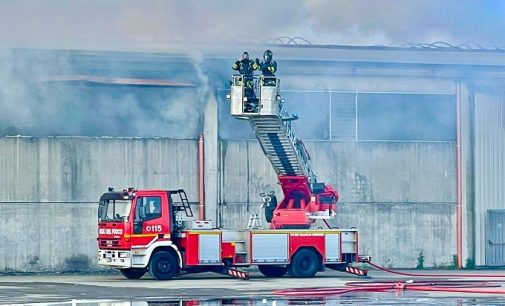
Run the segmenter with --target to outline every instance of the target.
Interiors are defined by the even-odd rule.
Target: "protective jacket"
[[[259,67],[255,61],[248,59],[240,59],[242,60],[237,60],[232,66],[233,71],[234,70],[238,70],[241,75],[252,75],[254,71],[258,69]]]
[[[258,64],[264,76],[275,76],[275,72],[277,71],[277,65],[276,61],[264,61]]]

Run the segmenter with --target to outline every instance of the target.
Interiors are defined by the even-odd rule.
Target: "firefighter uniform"
[[[264,53],[263,57],[264,61],[260,62],[259,63],[259,59],[256,59],[256,63],[257,63],[262,72],[263,76],[267,77],[264,82],[265,82],[264,85],[275,85],[275,81],[274,77],[277,70],[277,63],[274,61],[272,59],[273,54],[271,50],[266,50]]]
[[[249,59],[249,56],[247,52],[244,52],[241,59],[236,61],[232,66],[232,69],[235,70],[239,71],[240,74],[246,76],[252,76],[254,71],[255,70],[259,69],[259,65],[255,62]]]
[[[257,108],[258,100],[254,91],[254,81],[253,76],[254,70],[259,69],[259,65],[254,61],[249,59],[249,54],[246,52],[244,52],[241,59],[237,60],[232,66],[232,70],[237,70],[242,76],[244,88],[244,94],[248,101],[245,104],[245,111],[250,112],[254,111]]]

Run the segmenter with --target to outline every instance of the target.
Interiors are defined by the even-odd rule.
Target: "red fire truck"
[[[237,118],[248,120],[263,150],[275,169],[284,197],[279,203],[274,193],[262,194],[265,219],[270,224],[268,229],[264,229],[256,214],[252,216],[247,228],[241,229],[216,228],[210,220],[193,220],[193,214],[184,190],[133,190],[115,191],[111,188],[101,196],[98,214],[98,261],[100,265],[119,269],[126,278],[135,279],[142,277],[147,271],[156,279],[168,279],[184,273],[211,271],[247,279],[247,273],[240,268],[256,265],[261,273],[268,277],[281,277],[287,273],[295,277],[311,277],[326,267],[359,275],[366,275],[366,271],[350,266],[363,258],[358,256],[358,234],[356,229],[331,228],[326,220],[334,218],[338,193],[329,185],[317,181],[309,162],[310,157],[303,144],[296,136],[291,123],[296,117],[287,113],[280,95],[280,79],[273,77],[233,76],[229,98],[231,102],[231,114]],[[326,227],[313,228],[316,222],[322,222]]]

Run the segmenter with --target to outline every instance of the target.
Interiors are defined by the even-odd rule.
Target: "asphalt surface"
[[[75,275],[14,275],[0,276],[0,305],[38,303],[65,305],[174,305],[208,305],[251,304],[255,305],[320,304],[338,305],[345,304],[376,305],[505,305],[505,296],[481,294],[428,293],[403,291],[380,293],[356,293],[324,298],[287,298],[272,296],[272,290],[292,288],[331,287],[342,286],[351,281],[405,280],[409,277],[400,277],[382,272],[370,271],[370,280],[343,273],[332,271],[318,273],[315,278],[301,279],[287,277],[279,278],[266,278],[258,273],[252,273],[250,280],[241,280],[210,273],[206,273],[186,275],[167,281],[152,280],[148,273],[141,280],[128,280],[117,274]],[[456,273],[452,271],[430,271],[429,273]],[[483,273],[499,273],[501,271],[484,271]],[[182,302],[190,300],[197,302]]]

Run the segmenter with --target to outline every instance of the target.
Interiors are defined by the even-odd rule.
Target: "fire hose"
[[[370,261],[365,262],[375,268],[389,273],[412,277],[454,277],[477,278],[490,278],[494,277],[499,278],[504,278],[505,280],[505,273],[499,274],[449,274],[451,273],[445,274],[447,273],[439,274],[428,274],[410,273],[402,272],[386,268],[376,264]]]
[[[408,290],[413,291],[436,292],[459,293],[490,294],[505,295],[505,289],[498,289],[502,286],[496,283],[505,282],[505,274],[456,274],[452,273],[444,274],[426,274],[401,272],[383,267],[368,261],[367,263],[379,270],[398,275],[414,277],[448,277],[463,278],[498,278],[495,280],[470,280],[466,279],[448,280],[440,279],[428,280],[386,281],[358,282],[349,282],[344,285],[339,287],[284,289],[274,291],[273,294],[284,296],[320,296],[337,295],[354,292],[372,292],[403,291]]]

